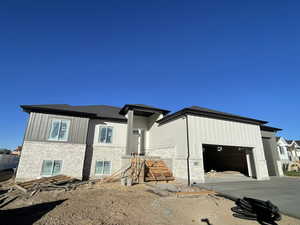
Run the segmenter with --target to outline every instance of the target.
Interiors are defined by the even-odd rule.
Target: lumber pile
[[[10,189],[8,189],[4,191],[1,191],[5,193],[0,194],[0,208],[1,208],[7,205],[15,200],[20,196],[12,194],[11,195],[12,190]]]
[[[144,182],[145,168],[145,160],[139,157],[133,157],[131,160],[131,173],[130,175],[132,179],[133,183],[142,183]]]
[[[56,176],[32,180],[15,184],[9,188],[4,190],[0,190],[0,208],[4,207],[18,198],[22,198],[27,199],[32,197],[36,194],[42,191],[46,191],[61,190],[67,191],[76,189],[78,186],[86,183],[88,183],[84,181],[80,181],[72,177],[67,176],[63,175],[58,175]]]
[[[175,180],[171,171],[167,166],[163,160],[146,160],[145,163],[145,181],[170,181]]]
[[[26,193],[30,191],[35,191],[38,189],[40,190],[38,191],[45,190],[62,189],[67,190],[71,189],[74,185],[73,182],[77,180],[76,179],[68,176],[62,175],[56,175],[58,176],[46,177],[42,178],[28,181],[26,182],[17,183],[16,182],[15,187],[22,191]]]

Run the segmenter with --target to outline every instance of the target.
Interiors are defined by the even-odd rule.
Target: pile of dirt
[[[242,173],[238,171],[218,171],[212,170],[210,171],[205,174],[206,176],[215,177],[230,176],[239,176],[244,177],[246,176]]]
[[[179,184],[141,184],[130,187],[122,186],[118,183],[105,183],[107,184],[83,185],[75,190],[65,192],[63,191],[56,191],[42,192],[29,199],[20,199],[6,206],[0,210],[0,215],[1,223],[12,225],[14,224],[55,225],[138,225],[142,224],[149,225],[160,225],[165,224],[173,225],[184,224],[188,225],[201,224],[209,224],[206,222],[201,222],[201,220],[207,220],[212,224],[257,224],[257,221],[251,221],[243,220],[233,217],[230,209],[234,206],[234,202],[217,196],[206,194],[200,195],[196,197],[179,198],[175,195],[177,191],[196,191],[195,188],[189,188]],[[282,221],[278,224],[300,224],[300,221],[295,219],[284,216]],[[158,192],[169,193],[161,196]]]

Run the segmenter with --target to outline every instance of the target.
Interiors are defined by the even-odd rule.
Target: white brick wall
[[[106,146],[94,146],[93,149],[93,155],[91,164],[90,177],[91,178],[96,178],[100,176],[95,175],[95,165],[96,161],[101,161],[99,160],[107,161],[111,161],[112,169],[111,167],[111,172],[112,174],[120,169],[121,169],[122,165],[121,158],[125,153],[125,147],[118,147],[110,146],[112,147]]]
[[[86,145],[81,144],[77,144],[50,142],[39,142],[25,141],[23,145],[20,161],[17,172],[16,179],[18,181],[28,180],[33,179],[40,178],[41,171],[43,160],[63,160],[62,165],[61,174],[63,174],[81,179],[82,175],[84,159]]]

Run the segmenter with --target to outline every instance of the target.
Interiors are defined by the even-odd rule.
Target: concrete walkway
[[[271,177],[271,180],[267,181],[253,181],[231,182],[203,184],[196,184],[197,186],[218,192],[222,194],[228,195],[239,198],[244,197],[250,197],[259,199],[264,200],[269,200],[273,203],[278,206],[281,212],[287,215],[295,217],[300,219],[300,178],[284,177]]]

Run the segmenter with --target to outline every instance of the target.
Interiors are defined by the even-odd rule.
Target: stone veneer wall
[[[16,180],[21,181],[39,178],[41,177],[41,171],[43,160],[63,160],[62,165],[61,174],[62,174],[82,179],[82,175],[86,145],[84,144],[76,144],[53,142],[43,142],[25,141],[23,145],[22,152],[16,176]]]

